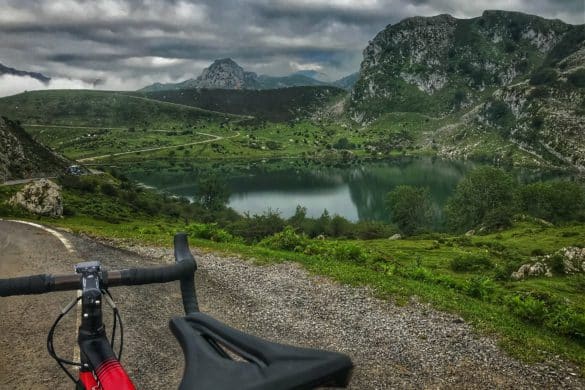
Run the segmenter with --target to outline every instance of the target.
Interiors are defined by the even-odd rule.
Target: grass
[[[511,229],[492,234],[468,237],[445,234],[428,234],[400,240],[312,240],[299,238],[300,246],[291,251],[274,250],[274,240],[266,243],[247,245],[236,239],[225,242],[216,242],[191,236],[191,244],[204,250],[239,255],[261,264],[285,261],[297,261],[311,272],[331,277],[343,283],[358,286],[371,286],[377,296],[403,304],[413,296],[440,309],[460,315],[480,333],[496,337],[503,348],[512,355],[531,362],[546,360],[552,355],[559,355],[577,365],[585,376],[585,344],[581,338],[564,334],[543,323],[530,319],[530,313],[522,312],[526,307],[512,305],[513,300],[530,297],[544,303],[548,311],[569,309],[582,314],[585,310],[585,282],[579,275],[538,278],[516,281],[498,277],[498,269],[507,265],[517,266],[530,260],[533,253],[551,254],[564,246],[585,245],[585,226],[578,224],[559,226],[545,226],[534,221],[519,219]],[[0,207],[0,215],[30,219],[99,237],[113,238],[140,244],[170,246],[173,234],[178,231],[193,231],[188,222],[176,216],[161,214],[160,209],[166,197],[147,190],[141,190],[132,202],[126,199],[124,183],[107,175],[93,177],[95,188],[92,193],[68,189],[64,191],[64,205],[69,215],[61,219],[39,218],[7,206]],[[460,270],[454,271],[451,265],[453,259],[462,256],[483,256],[490,260],[487,266],[471,271]],[[18,187],[0,187],[0,200],[5,200],[17,191]],[[106,182],[117,187],[117,195],[106,195],[101,189]]]

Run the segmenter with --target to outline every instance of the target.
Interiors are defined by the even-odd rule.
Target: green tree
[[[511,219],[516,210],[515,184],[511,177],[500,169],[489,167],[483,167],[471,171],[458,185],[452,197],[448,200],[445,210],[449,226],[456,231],[463,231],[483,225],[489,230],[511,225]]]
[[[210,176],[208,177],[204,177],[199,180],[196,187],[195,196],[195,202],[199,204],[208,211],[217,211],[223,209],[229,198],[229,191],[224,182],[220,181],[217,177]]]
[[[402,185],[397,187],[387,195],[387,202],[393,221],[398,227],[403,234],[411,235],[424,230],[430,227],[433,219],[433,212],[430,191],[426,188],[417,188],[405,185]]]
[[[585,217],[585,192],[582,186],[578,183],[565,181],[553,181],[551,182],[543,182],[533,183],[522,186],[519,190],[519,198],[521,210],[526,213],[532,216],[556,223],[577,220],[579,220]]]

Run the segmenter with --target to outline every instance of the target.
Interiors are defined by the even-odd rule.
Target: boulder
[[[32,213],[44,216],[57,217],[62,217],[63,211],[61,188],[57,184],[47,179],[41,179],[28,184],[10,199],[10,204],[22,207]]]
[[[552,273],[548,265],[542,262],[538,261],[537,262],[524,264],[515,272],[512,273],[511,278],[515,280],[520,280],[524,279],[528,277],[534,277],[541,276],[552,277]]]
[[[585,248],[573,247],[568,247],[561,249],[558,253],[563,256],[563,269],[566,274],[571,274],[585,272]]]
[[[395,234],[390,237],[389,236],[389,240],[399,240],[403,237],[399,234]]]

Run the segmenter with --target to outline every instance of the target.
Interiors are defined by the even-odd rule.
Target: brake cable
[[[47,338],[47,349],[49,354],[57,363],[60,367],[75,384],[77,381],[73,375],[64,365],[68,365],[80,367],[82,366],[81,362],[75,362],[58,356],[54,347],[54,334],[57,327],[63,317],[65,317],[82,298],[82,295],[74,299],[66,306],[62,310],[50,328]],[[113,350],[116,331],[116,323],[119,322],[120,334],[120,345],[117,358],[120,362],[123,349],[123,326],[120,314],[110,292],[106,289],[101,289],[105,294],[106,301],[113,311],[113,325],[111,341],[111,346]]]

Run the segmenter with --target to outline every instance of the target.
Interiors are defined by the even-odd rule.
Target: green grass
[[[363,285],[372,287],[377,296],[403,304],[413,295],[441,310],[459,314],[480,333],[495,336],[502,347],[512,355],[531,362],[546,360],[552,355],[559,355],[577,365],[585,375],[585,344],[582,338],[566,335],[537,318],[523,317],[524,306],[517,307],[509,303],[516,297],[531,297],[540,301],[551,314],[567,308],[578,314],[585,312],[585,281],[582,276],[560,276],[513,281],[498,276],[499,268],[510,266],[511,270],[530,260],[533,253],[552,253],[565,246],[585,245],[585,226],[580,224],[560,226],[546,226],[530,220],[518,220],[511,229],[492,234],[468,237],[445,234],[430,234],[399,240],[317,240],[301,239],[301,246],[294,251],[273,250],[274,241],[247,246],[237,239],[226,242],[216,242],[195,237],[190,238],[191,244],[204,250],[240,255],[260,263],[296,261],[314,273],[331,277],[341,282],[356,286]],[[171,199],[147,190],[140,190],[134,199],[128,199],[127,184],[107,175],[84,179],[94,182],[93,190],[64,190],[64,206],[68,215],[62,219],[39,218],[4,205],[0,209],[0,216],[30,219],[98,237],[114,238],[140,244],[170,246],[175,231],[193,231],[188,222],[170,213],[164,214],[159,210],[175,203]],[[488,266],[473,272],[452,270],[451,263],[454,258],[470,255],[489,258]],[[18,187],[0,187],[0,200],[7,200]],[[106,195],[101,189],[108,182],[117,188],[117,195]],[[480,296],[472,288],[476,282],[485,284]]]

